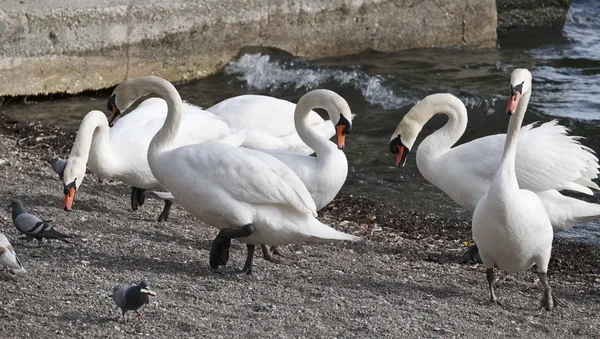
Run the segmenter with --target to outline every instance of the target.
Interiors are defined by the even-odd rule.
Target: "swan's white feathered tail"
[[[164,200],[171,200],[171,201],[175,200],[173,195],[169,192],[154,191],[152,192],[160,198]]]
[[[520,176],[527,176],[525,188],[535,191],[543,191],[553,188],[559,190],[566,189],[593,195],[592,189],[600,190],[599,186],[591,180],[598,178],[600,165],[594,151],[578,141],[584,137],[568,135],[570,129],[559,124],[557,119],[543,124],[532,123],[522,128],[518,144],[526,144],[527,148],[520,148],[518,156],[522,157],[523,161],[517,160],[517,170]],[[548,164],[526,161],[526,159],[539,159],[538,153],[546,156],[541,160]],[[523,181],[520,177],[519,184]]]
[[[315,218],[309,218],[310,221],[307,225],[306,233],[309,237],[309,240],[315,242],[338,241],[356,241],[360,240],[360,237],[341,232],[336,230],[330,226],[325,224],[321,222]]]

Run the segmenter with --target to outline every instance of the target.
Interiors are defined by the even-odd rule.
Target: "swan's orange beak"
[[[521,97],[521,93],[519,91],[515,91],[513,95],[510,96],[508,104],[506,108],[506,112],[508,115],[512,115],[515,113]]]
[[[336,128],[337,143],[338,149],[343,149],[345,146],[345,135],[344,131],[346,127],[345,125],[337,125]]]
[[[71,210],[76,190],[74,187],[70,187],[69,192],[68,194],[65,194],[64,202],[63,204],[63,208],[65,211],[69,211]]]
[[[398,169],[401,165],[402,167],[404,166],[406,162],[407,156],[410,150],[405,146],[404,145],[401,140],[400,135],[398,135],[398,136],[390,141],[389,148],[391,153],[396,155],[396,159],[395,164]]]
[[[396,145],[397,151],[398,152],[396,155],[396,167],[399,168],[401,164],[403,167],[405,162],[406,157],[405,153],[407,148],[401,145]]]
[[[116,123],[118,120],[120,116],[120,113],[116,106],[113,104],[108,104],[113,107],[110,108],[111,114],[109,121],[109,127],[113,127]]]

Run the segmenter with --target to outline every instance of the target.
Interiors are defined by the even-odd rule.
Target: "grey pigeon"
[[[52,225],[50,224],[51,220],[42,220],[36,216],[27,212],[20,200],[11,200],[12,218],[14,224],[17,230],[26,235],[27,240],[31,241],[34,238],[41,242],[43,238],[50,239],[56,239],[68,243],[70,242],[65,239],[72,237],[70,235],[64,234],[53,229]]]
[[[120,287],[115,287],[112,294],[115,304],[121,309],[124,323],[126,323],[125,315],[127,311],[134,310],[137,314],[139,319],[144,319],[143,314],[139,310],[142,306],[149,303],[149,296],[156,296],[156,292],[150,290],[148,280],[143,280],[137,285],[128,285]]]
[[[26,272],[18,258],[11,244],[4,234],[0,233],[0,265],[5,267],[15,274],[25,273]]]
[[[62,179],[67,162],[67,160],[62,160],[64,159],[56,158],[58,159],[53,159],[49,161],[55,173],[57,173],[60,179]]]

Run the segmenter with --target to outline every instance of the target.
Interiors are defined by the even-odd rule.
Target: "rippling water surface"
[[[505,132],[508,120],[502,112],[506,104],[510,73],[516,67],[529,68],[534,74],[533,95],[525,122],[546,121],[556,118],[572,129],[573,134],[585,136],[583,143],[598,151],[600,147],[600,27],[600,0],[574,0],[564,30],[514,33],[500,38],[499,49],[485,50],[420,49],[391,53],[366,52],[350,56],[311,61],[275,51],[250,49],[226,67],[223,72],[209,78],[177,86],[183,98],[204,108],[231,96],[248,93],[266,94],[294,101],[313,88],[328,88],[336,91],[347,99],[356,114],[353,133],[348,137],[346,151],[351,166],[345,192],[363,194],[396,204],[400,208],[411,208],[450,215],[469,216],[442,193],[423,179],[416,168],[414,153],[410,154],[405,169],[393,168],[394,158],[388,151],[389,137],[402,117],[418,100],[431,93],[448,92],[455,94],[465,103],[469,111],[469,125],[460,143],[486,135]],[[108,90],[55,100],[47,100],[28,105],[11,102],[2,107],[3,111],[25,119],[42,120],[65,126],[76,127],[82,116],[91,109],[104,109]],[[597,223],[587,223],[564,235],[594,241],[600,232]],[[440,115],[428,123],[418,141],[446,123]]]

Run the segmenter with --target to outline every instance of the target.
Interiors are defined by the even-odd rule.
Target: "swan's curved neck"
[[[104,113],[97,111],[90,111],[84,118],[81,123],[72,149],[69,158],[81,158],[85,163],[89,162],[103,168],[111,168],[111,164],[113,160],[113,155],[109,140],[109,130],[108,121]],[[103,175],[109,174],[101,171]],[[100,170],[95,167],[94,170]]]
[[[516,159],[516,153],[519,134],[523,119],[530,99],[531,91],[527,91],[521,98],[515,114],[510,118],[505,142],[504,151],[500,167],[503,173],[511,178],[514,178],[514,183],[516,183],[516,175],[515,171]]]
[[[152,139],[149,150],[152,150],[156,152],[163,150],[167,150],[172,148],[181,123],[183,106],[179,93],[171,83],[161,78],[153,78],[144,85],[143,90],[147,92],[141,95],[141,96],[153,93],[166,101],[168,109],[166,119],[162,127]]]
[[[315,93],[308,93],[300,99],[295,109],[294,120],[296,130],[301,140],[314,151],[318,157],[323,154],[331,151],[337,149],[334,144],[317,133],[309,126],[308,117],[313,108],[327,108],[328,105],[323,105],[320,96]],[[329,109],[327,114],[330,114]]]
[[[439,113],[447,116],[448,120],[444,126],[426,138],[419,146],[419,151],[428,153],[430,155],[435,156],[440,155],[448,151],[460,138],[466,130],[468,118],[465,106],[457,99],[458,102],[445,101],[438,101],[429,106],[424,110],[420,111],[418,120],[421,122],[421,127],[435,115]]]

